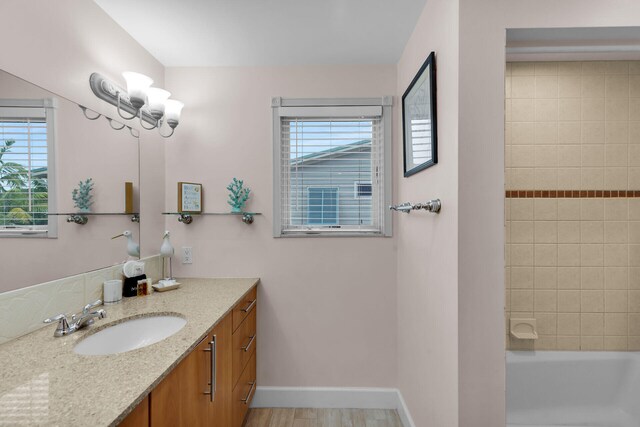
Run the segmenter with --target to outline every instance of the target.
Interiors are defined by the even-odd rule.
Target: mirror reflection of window
[[[53,134],[52,130],[53,108],[46,106],[52,103],[46,100],[22,100],[18,102],[0,99],[0,235],[18,236],[39,234],[45,237],[49,230],[49,202],[51,198],[50,175],[53,171],[50,156],[53,150]]]
[[[411,156],[407,160],[407,169],[411,169],[432,159],[431,144],[431,129],[430,90],[428,78],[429,74],[429,68],[427,68],[418,81],[415,86],[417,90],[407,99],[407,103],[410,107],[408,113],[409,119],[406,124],[406,135],[411,135]]]

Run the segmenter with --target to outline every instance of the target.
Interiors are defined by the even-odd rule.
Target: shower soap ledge
[[[518,339],[527,340],[533,340],[538,339],[538,334],[536,328],[536,318],[510,318],[510,332],[512,336]]]

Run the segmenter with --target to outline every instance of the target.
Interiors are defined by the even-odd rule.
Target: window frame
[[[56,163],[55,159],[56,141],[56,113],[58,106],[57,98],[45,98],[41,99],[0,99],[0,108],[44,108],[47,133],[47,187],[48,213],[56,212],[57,204],[57,196]],[[25,229],[16,229],[15,232],[4,230],[0,233],[0,239],[9,238],[33,238],[37,239],[58,238],[58,222],[56,216],[49,216],[47,223],[46,232],[36,232]]]
[[[315,230],[286,233],[282,231],[282,218],[283,214],[281,203],[282,192],[281,185],[282,175],[281,152],[282,131],[281,122],[281,107],[373,107],[381,107],[382,113],[380,120],[383,127],[382,139],[383,161],[383,171],[384,181],[380,187],[384,192],[383,206],[390,206],[392,199],[392,130],[393,96],[385,96],[373,98],[292,98],[272,97],[272,105],[273,159],[273,237],[391,237],[393,232],[393,223],[390,209],[382,209],[380,230],[375,232],[368,230],[350,230],[342,232]]]

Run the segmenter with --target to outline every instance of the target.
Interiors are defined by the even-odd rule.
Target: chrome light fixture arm
[[[137,110],[131,103],[127,94],[127,91],[108,80],[105,77],[98,73],[92,73],[89,80],[90,86],[94,95],[100,99],[118,108],[119,113],[123,118],[128,119],[119,112],[123,111],[132,115],[131,118],[132,119],[140,115],[140,119],[152,125],[156,125],[156,121],[150,114],[143,110]]]

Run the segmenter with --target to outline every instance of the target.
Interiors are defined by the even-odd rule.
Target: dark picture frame
[[[437,150],[437,108],[436,71],[435,52],[431,52],[419,70],[402,97],[403,150],[403,161],[404,177],[408,177],[438,163]]]

